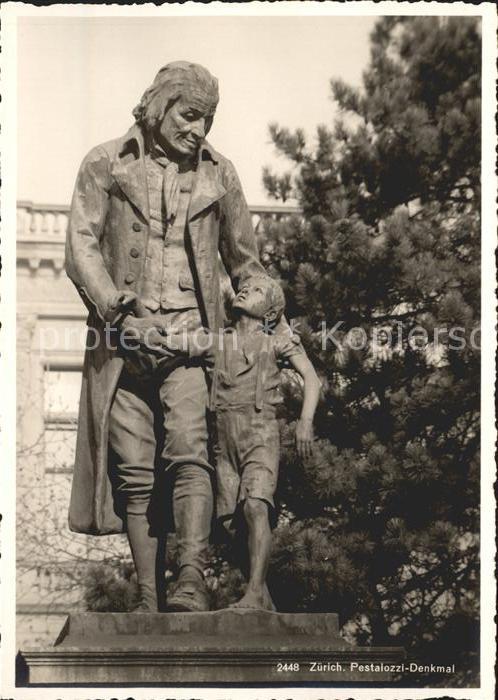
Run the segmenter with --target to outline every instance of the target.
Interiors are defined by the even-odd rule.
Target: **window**
[[[77,419],[81,382],[81,370],[65,369],[49,369],[45,371],[44,380],[44,408],[45,418],[47,422],[64,422],[73,421]]]
[[[72,472],[76,439],[77,418],[81,383],[81,370],[70,368],[50,368],[45,371],[44,380],[45,449],[45,472],[60,472],[65,473]]]

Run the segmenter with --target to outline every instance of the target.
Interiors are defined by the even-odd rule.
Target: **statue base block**
[[[69,615],[54,646],[46,649],[26,649],[21,652],[27,671],[27,685],[146,685],[238,684],[277,684],[295,685],[301,683],[342,684],[384,683],[392,679],[404,656],[403,649],[396,647],[353,647],[339,636],[338,615],[331,613],[298,614],[247,610],[226,609],[208,613],[86,613]]]

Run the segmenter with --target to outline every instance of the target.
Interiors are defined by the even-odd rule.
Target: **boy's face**
[[[263,280],[249,280],[244,283],[233,301],[232,308],[252,317],[260,319],[267,318],[272,321],[272,312],[269,286]]]

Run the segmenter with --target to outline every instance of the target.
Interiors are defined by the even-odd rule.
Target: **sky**
[[[318,123],[332,124],[336,109],[330,97],[330,78],[339,77],[353,85],[360,85],[362,73],[369,61],[369,36],[376,18],[363,16],[351,17],[326,16],[316,17],[161,17],[25,17],[19,19],[18,44],[18,199],[47,204],[69,204],[79,163],[93,146],[124,134],[133,122],[131,112],[161,66],[173,60],[187,60],[204,65],[219,79],[220,103],[208,139],[217,150],[232,160],[239,174],[248,202],[253,205],[269,203],[261,181],[262,168],[266,165],[280,171],[287,169],[285,159],[277,156],[268,136],[268,124],[273,121],[290,128],[302,127],[312,140]]]

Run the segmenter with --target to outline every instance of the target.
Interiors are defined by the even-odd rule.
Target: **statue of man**
[[[140,595],[139,611],[164,609],[157,593],[161,572],[158,542],[164,534],[157,518],[169,509],[161,483],[170,483],[174,526],[177,536],[179,573],[174,592],[168,600],[167,610],[203,611],[209,608],[203,573],[213,510],[212,471],[208,448],[208,414],[209,374],[199,359],[170,354],[163,342],[169,329],[182,326],[192,332],[203,326],[217,333],[222,323],[218,252],[236,290],[245,279],[262,272],[250,216],[234,166],[206,142],[218,101],[218,82],[203,66],[181,61],[163,66],[133,112],[136,122],[124,136],[95,147],[85,158],[78,174],[70,214],[66,248],[66,271],[89,309],[89,339],[85,356],[69,521],[71,530],[97,535],[126,531],[136,569]]]

